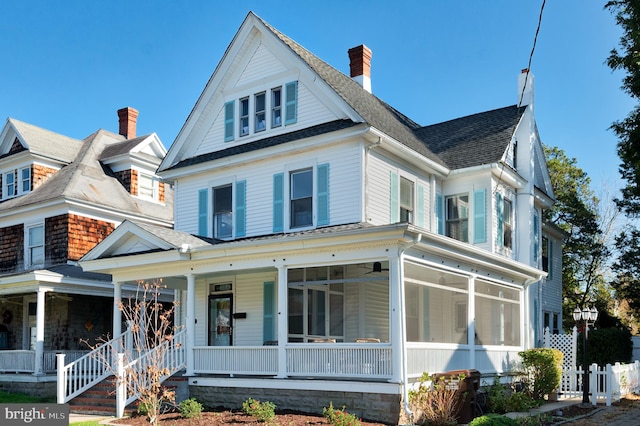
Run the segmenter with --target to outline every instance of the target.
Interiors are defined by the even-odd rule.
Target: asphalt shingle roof
[[[69,163],[73,161],[83,145],[82,141],[47,130],[9,117],[8,122],[12,124],[19,135],[28,146],[29,151],[33,154],[60,161],[65,163]]]
[[[106,148],[112,146],[117,147],[121,144],[128,145],[124,137],[104,130],[99,130],[83,140],[81,147],[76,156],[70,164],[61,168],[41,185],[25,195],[9,199],[0,203],[0,212],[5,212],[20,207],[32,205],[50,200],[61,199],[73,200],[88,203],[98,207],[108,208],[138,216],[144,216],[169,221],[173,220],[172,195],[168,193],[165,199],[166,208],[158,208],[158,204],[131,196],[119,181],[100,163],[99,159]],[[167,186],[166,191],[172,191]]]
[[[501,160],[521,118],[525,108],[513,105],[506,107],[471,115],[424,127],[416,130],[416,135],[422,140],[452,169],[460,169],[485,164],[495,163]]]

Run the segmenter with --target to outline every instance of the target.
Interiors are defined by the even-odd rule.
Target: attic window
[[[153,178],[153,176],[144,173],[140,173],[138,180],[138,197],[151,200],[157,200],[157,180]]]
[[[259,91],[250,96],[244,96],[238,99],[238,104],[236,108],[234,100],[226,102],[224,106],[224,142],[235,140],[234,126],[240,137],[247,136],[283,126],[283,121],[286,126],[297,123],[298,107],[298,82],[294,81],[273,88],[269,91]]]
[[[14,169],[4,173],[3,177],[2,190],[3,198],[6,199],[21,195],[28,194],[31,190],[31,166],[18,169]]]

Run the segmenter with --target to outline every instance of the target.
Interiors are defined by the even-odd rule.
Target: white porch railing
[[[250,346],[248,347],[194,347],[194,372],[201,374],[239,374],[262,375],[278,375],[278,348],[274,346]]]
[[[118,354],[117,377],[119,378],[116,387],[116,411],[117,417],[123,417],[125,407],[137,399],[139,395],[138,385],[146,386],[147,375],[138,375],[137,372],[146,370],[150,366],[158,367],[160,369],[167,369],[168,374],[161,376],[161,382],[162,382],[177,372],[186,367],[185,345],[186,341],[186,328],[173,335],[171,341],[166,341],[125,365],[123,354]],[[137,380],[133,379],[134,375],[137,375]],[[134,373],[130,374],[133,369]]]
[[[592,364],[589,368],[589,381],[590,401],[594,406],[599,402],[604,402],[608,407],[614,402],[619,401],[622,397],[628,394],[640,392],[640,362],[636,361],[631,364],[624,364],[616,363],[615,365],[607,364],[604,368],[600,368],[597,364]],[[577,368],[575,369],[564,369],[562,375],[560,393],[562,398],[570,398],[582,396],[583,390],[583,368]]]
[[[94,350],[68,364],[65,365],[65,354],[57,354],[57,403],[62,405],[106,378],[115,371],[115,355],[117,348],[124,348],[130,346],[131,332],[132,331],[128,330],[122,335],[103,344]],[[111,365],[107,365],[106,362],[111,362]]]
[[[23,373],[35,373],[35,351],[29,350],[8,350],[6,351],[0,351],[0,372]]]
[[[35,360],[36,352],[32,350],[4,350],[0,352],[0,372],[7,373],[35,373]],[[87,354],[88,350],[49,350],[44,352],[43,373],[52,373],[56,371],[56,355],[60,353],[64,353],[67,361],[73,361]]]
[[[286,370],[282,376],[295,377],[358,377],[388,380],[392,378],[391,346],[383,343],[336,343],[299,343],[286,345]],[[279,375],[278,366],[278,346],[255,346],[251,347],[194,347],[194,374],[242,374],[274,376]]]
[[[392,378],[392,353],[391,346],[387,344],[369,343],[360,344],[356,343],[340,344],[335,345],[323,343],[313,343],[309,344],[297,344],[288,346],[286,350],[287,356],[287,376],[338,376],[387,379]]]

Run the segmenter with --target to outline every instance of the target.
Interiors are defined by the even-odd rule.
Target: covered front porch
[[[112,273],[114,280],[114,301],[121,300],[122,287],[143,280],[161,280],[167,287],[175,291],[177,302],[176,321],[186,332],[185,354],[187,375],[235,378],[249,376],[297,379],[305,378],[406,383],[417,379],[425,372],[433,373],[461,369],[476,369],[487,375],[507,373],[519,362],[517,353],[530,346],[526,287],[541,278],[538,270],[436,234],[423,233],[409,224],[387,226],[302,236],[280,236],[244,241],[221,242],[193,247],[189,245],[131,256],[111,258],[107,249],[94,253],[81,263],[86,270]],[[115,336],[124,331],[120,316],[115,315],[113,327]]]

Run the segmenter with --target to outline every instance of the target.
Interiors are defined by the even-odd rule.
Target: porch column
[[[278,373],[276,377],[281,378],[287,377],[286,364],[286,345],[288,338],[288,307],[287,303],[288,299],[287,294],[287,270],[285,266],[281,265],[278,267],[277,290],[277,311],[278,309],[277,326],[278,356]]]
[[[185,317],[186,337],[185,348],[186,352],[185,356],[186,362],[186,374],[184,375],[190,376],[194,375],[194,361],[195,361],[193,349],[195,345],[195,309],[196,305],[195,298],[195,276],[192,274],[187,274],[187,299]]]
[[[475,317],[476,319],[475,310],[475,276],[471,276],[468,283],[469,287],[468,296],[468,343],[470,349],[469,356],[469,363],[470,369],[475,369],[476,367],[475,357],[476,353],[475,330]]]
[[[394,257],[389,259],[389,277],[390,299],[390,339],[392,346],[392,377],[391,382],[396,383],[402,383],[403,373],[406,355],[406,348],[404,342],[406,338],[405,322],[404,317],[404,291],[402,279],[402,266],[400,257]]]
[[[38,376],[44,374],[44,335],[45,313],[45,302],[46,290],[39,288],[37,293],[36,328],[35,362],[34,375]]]
[[[122,297],[122,282],[113,281],[114,290],[113,313],[113,332],[113,338],[119,337],[122,333],[122,316],[119,304],[120,305]]]

